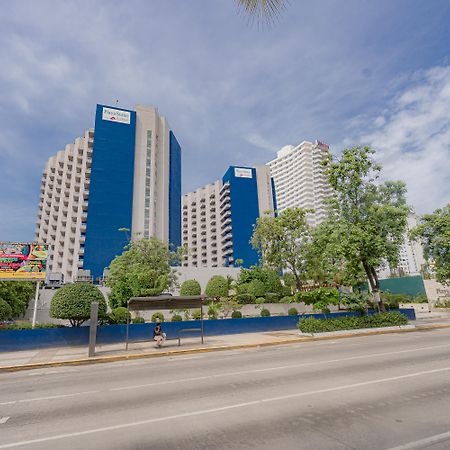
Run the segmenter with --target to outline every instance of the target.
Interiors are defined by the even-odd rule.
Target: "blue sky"
[[[277,24],[268,29],[258,30],[239,15],[234,0],[186,0],[22,1],[1,3],[0,30],[0,240],[31,240],[34,236],[40,179],[46,160],[93,125],[96,103],[114,104],[118,98],[120,107],[131,108],[137,103],[154,105],[169,121],[183,149],[183,191],[187,192],[221,177],[229,164],[262,164],[273,158],[281,146],[317,139],[330,143],[335,153],[350,145],[369,144],[376,148],[387,179],[402,179],[407,182],[409,203],[420,213],[429,212],[450,202],[450,2],[446,0],[370,0],[292,0]]]

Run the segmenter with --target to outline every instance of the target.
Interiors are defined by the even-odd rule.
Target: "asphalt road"
[[[450,329],[303,343],[276,347],[148,359],[97,365],[55,368],[0,374],[0,448],[61,449],[331,449],[450,449]]]

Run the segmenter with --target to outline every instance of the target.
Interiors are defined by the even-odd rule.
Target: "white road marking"
[[[137,389],[180,383],[196,381],[201,381],[209,379],[228,377],[232,376],[283,370],[295,368],[334,363],[383,356],[387,356],[424,350],[428,350],[438,348],[446,348],[450,347],[450,344],[428,347],[423,347],[412,349],[398,351],[377,353],[348,357],[339,359],[325,360],[312,362],[281,366],[258,369],[253,369],[209,375],[172,380],[135,385],[131,385],[107,389],[110,391],[117,391]]]
[[[389,449],[390,450],[405,450],[422,449],[431,445],[445,441],[450,439],[450,431],[445,433],[439,434],[420,440],[412,442],[402,445]]]
[[[338,359],[326,360],[304,363],[258,369],[253,369],[242,371],[231,372],[172,380],[136,385],[130,385],[107,389],[107,391],[119,391],[166,385],[219,378],[256,373],[260,373],[283,370],[302,367],[335,363],[383,356],[387,356],[426,350],[450,347],[450,344],[441,345],[425,347],[396,351],[368,354],[343,358]],[[0,402],[0,406],[37,401],[51,400],[90,394],[98,393],[103,391],[98,390],[94,391],[80,392],[68,394],[63,394],[46,397],[42,397],[10,401]]]
[[[205,355],[196,355],[192,356],[183,356],[185,357],[179,356],[171,357],[170,356],[169,361],[173,362],[187,360],[198,359],[205,358]]]
[[[0,417],[0,424],[4,424],[8,421],[10,417]]]
[[[87,391],[75,393],[67,394],[53,395],[55,396],[40,397],[27,399],[23,399],[5,402],[0,403],[0,406],[15,404],[20,403],[32,402],[36,401],[51,400],[65,398],[78,396],[83,395],[95,394],[101,392],[98,390],[94,390],[92,391]]]
[[[0,449],[16,447],[45,442],[99,433],[108,431],[112,431],[178,419],[199,416],[252,406],[261,405],[268,403],[287,400],[314,395],[340,391],[345,390],[390,382],[416,377],[450,371],[450,367],[443,368],[406,374],[398,376],[379,379],[322,389],[291,394],[282,396],[265,398],[258,400],[234,404],[226,406],[195,411],[174,415],[149,419],[116,425],[52,436],[0,445]],[[400,447],[400,449],[406,449],[409,447]]]

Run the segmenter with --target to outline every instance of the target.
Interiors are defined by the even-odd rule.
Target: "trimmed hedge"
[[[142,317],[138,316],[134,318],[133,317],[132,322],[134,324],[145,323],[145,319]]]
[[[263,317],[270,317],[271,315],[270,311],[267,309],[262,309],[260,314],[262,318]]]
[[[233,311],[231,315],[231,318],[234,319],[242,318],[242,313],[239,311]]]
[[[153,322],[164,322],[165,318],[163,313],[161,312],[156,312],[152,315],[151,320]]]
[[[289,308],[288,313],[288,315],[298,315],[298,310],[296,308],[292,307],[293,308]]]
[[[178,322],[183,320],[182,316],[178,314],[176,314],[172,316],[171,321],[174,322]]]
[[[9,325],[0,326],[0,330],[25,330],[32,329],[32,323],[30,322],[19,322],[21,323],[7,324]],[[39,324],[35,324],[35,329],[57,328],[62,328],[66,327],[64,325],[49,323],[43,323]]]
[[[191,296],[200,295],[201,293],[201,287],[198,281],[194,279],[190,279],[192,280],[187,280],[182,283],[180,290],[180,295],[183,296]]]
[[[127,322],[127,317],[130,317],[131,315],[125,307],[117,307],[112,310],[108,317],[108,320],[110,324],[126,324]]]
[[[330,319],[319,319],[311,317],[300,320],[298,324],[299,329],[304,333],[315,333],[354,329],[371,328],[406,325],[408,322],[407,317],[398,312],[389,312],[387,313],[382,313],[369,316],[362,316],[346,317]]]

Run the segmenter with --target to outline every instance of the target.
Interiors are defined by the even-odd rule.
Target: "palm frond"
[[[282,11],[285,7],[287,3],[287,0],[235,0],[237,3],[240,10],[249,17],[250,20],[255,20],[259,23],[271,23],[278,18]]]

